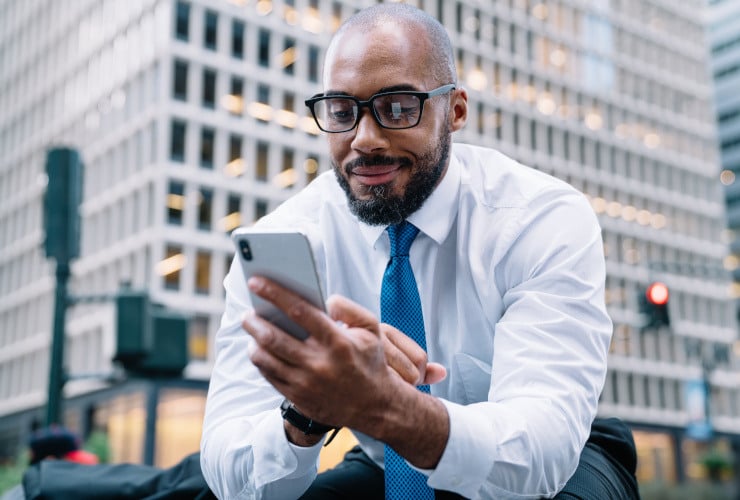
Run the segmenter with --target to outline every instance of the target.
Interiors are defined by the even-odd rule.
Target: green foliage
[[[699,461],[706,469],[711,477],[715,473],[720,473],[732,470],[733,462],[733,456],[717,447],[713,447],[703,455],[700,457]]]
[[[28,452],[21,452],[15,460],[0,464],[0,494],[10,489],[21,482],[23,474],[28,466],[29,458]]]
[[[96,455],[99,459],[101,464],[109,463],[110,457],[110,449],[108,437],[104,432],[98,430],[92,432],[89,436],[84,446],[84,449]]]

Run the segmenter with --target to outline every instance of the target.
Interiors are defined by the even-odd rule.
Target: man
[[[300,230],[310,238],[324,290],[331,295],[326,315],[271,281],[255,277],[246,285],[237,261],[226,278],[226,309],[216,341],[216,358],[208,397],[201,450],[201,465],[208,483],[219,498],[393,498],[398,473],[427,492],[405,492],[396,498],[430,498],[431,488],[468,498],[535,498],[556,495],[574,473],[589,433],[604,380],[612,327],[603,300],[605,272],[600,228],[585,198],[566,184],[517,163],[492,150],[450,143],[452,133],[465,126],[468,95],[457,83],[454,57],[445,29],[426,13],[404,4],[380,4],[353,15],[335,34],[325,57],[323,94],[306,101],[327,138],[333,168],[257,224],[262,227]],[[361,443],[335,471],[316,477],[318,453],[329,429],[349,427]],[[277,305],[311,333],[305,341],[298,341],[252,313],[246,288]],[[389,254],[402,260],[419,299],[388,300]],[[410,249],[398,251],[400,233],[413,242]],[[419,325],[423,333],[412,341],[407,335]],[[417,314],[422,317],[407,323],[400,316]]]

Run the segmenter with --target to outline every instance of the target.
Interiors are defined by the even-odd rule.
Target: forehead
[[[430,49],[428,38],[420,27],[413,25],[388,22],[365,29],[350,28],[334,40],[327,54],[325,63],[324,80],[325,90],[341,91],[360,97],[368,97],[382,88],[400,85],[407,85],[424,90],[433,79],[427,55]]]

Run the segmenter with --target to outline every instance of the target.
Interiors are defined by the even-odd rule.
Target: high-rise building
[[[189,344],[192,359],[182,386],[156,387],[160,398],[151,404],[152,387],[101,391],[105,383],[93,380],[67,382],[65,420],[78,430],[105,424],[116,459],[140,461],[147,408],[157,407],[157,442],[179,451],[196,445],[205,387],[212,361],[211,347],[223,305],[221,282],[233,255],[228,233],[238,225],[252,223],[329,167],[324,142],[302,102],[321,89],[321,63],[329,38],[341,21],[373,0],[78,0],[69,2],[0,0],[0,447],[10,449],[45,404],[53,305],[53,266],[43,255],[42,199],[45,153],[54,144],[79,148],[85,164],[81,257],[73,264],[72,292],[87,295],[115,293],[123,281],[148,290],[156,301],[192,314]],[[623,418],[633,426],[640,453],[640,479],[681,479],[701,447],[685,431],[696,420],[694,398],[684,394],[690,381],[709,379],[709,413],[715,433],[734,444],[740,434],[738,367],[732,352],[738,329],[729,278],[723,202],[703,26],[704,0],[604,0],[585,2],[578,0],[410,0],[444,22],[455,46],[460,82],[470,91],[470,120],[456,140],[494,147],[530,166],[564,179],[587,195],[602,224],[608,268],[606,292],[615,329],[600,413]],[[114,349],[114,311],[111,303],[84,303],[68,309],[66,365],[71,373],[106,372]],[[668,285],[670,325],[644,329],[639,296],[654,279]],[[159,445],[155,463],[170,463]]]
[[[727,213],[728,223],[732,236],[730,260],[737,263],[740,258],[740,180],[736,177],[740,174],[740,90],[740,24],[740,0],[709,0],[708,27],[711,55],[711,74],[714,79],[715,101],[722,168],[721,180],[726,186]],[[740,269],[735,269],[733,275],[735,288],[740,287]]]

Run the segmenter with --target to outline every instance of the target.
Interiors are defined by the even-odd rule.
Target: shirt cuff
[[[435,489],[453,491],[467,498],[474,498],[481,488],[488,475],[490,460],[471,460],[470,457],[484,457],[490,455],[490,443],[494,442],[490,424],[479,412],[473,411],[468,407],[440,399],[448,411],[450,426],[448,441],[438,464],[429,476],[428,485]],[[465,463],[465,468],[459,465]]]

